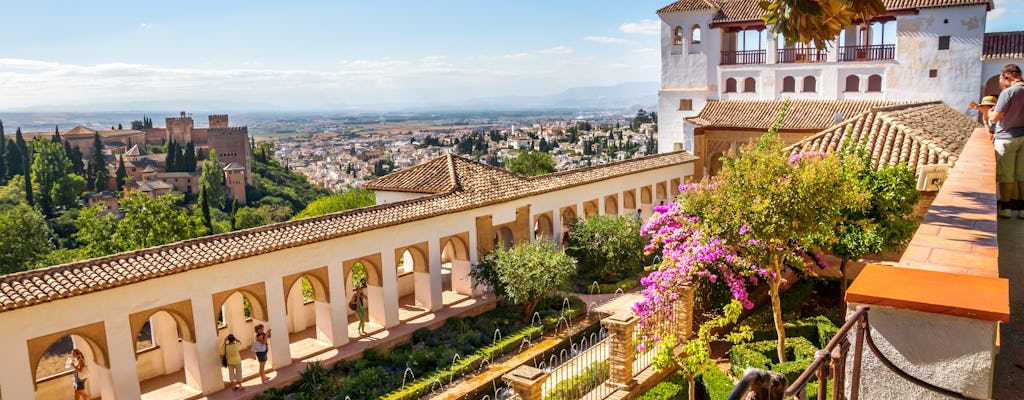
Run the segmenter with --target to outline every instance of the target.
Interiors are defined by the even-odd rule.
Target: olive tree
[[[523,321],[529,321],[535,307],[544,296],[556,290],[567,290],[575,271],[575,266],[572,258],[564,253],[553,241],[542,239],[533,242],[523,243],[507,249],[499,248],[486,255],[470,274],[477,283],[485,283],[494,288],[497,295],[503,296],[512,304],[521,306]]]

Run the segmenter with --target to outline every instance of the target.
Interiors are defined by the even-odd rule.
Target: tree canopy
[[[818,49],[823,49],[826,43],[836,39],[842,29],[859,21],[869,21],[876,16],[883,14],[886,10],[882,0],[766,0],[759,3],[765,11],[762,18],[771,33],[780,34],[786,39],[786,44],[803,43],[814,43]]]
[[[344,192],[328,196],[322,197],[308,204],[307,207],[293,217],[292,219],[300,219],[358,208],[374,205],[376,202],[375,192],[360,188],[354,188]]]
[[[645,262],[644,247],[646,240],[640,233],[641,222],[631,216],[614,217],[603,215],[597,215],[578,220],[573,226],[566,253],[578,260],[581,273],[595,274],[602,282],[611,282],[623,274],[627,274],[640,270]]]
[[[120,200],[120,207],[125,216],[119,220],[112,214],[103,215],[103,207],[99,206],[83,209],[76,222],[81,229],[73,237],[80,243],[84,244],[84,256],[94,257],[160,245],[205,235],[207,231],[200,218],[177,206],[184,199],[181,193],[173,193],[153,198],[140,193],[134,193]]]
[[[496,249],[483,258],[479,266],[470,273],[477,282],[484,282],[493,287],[498,295],[502,295],[513,304],[522,306],[522,315],[525,321],[529,321],[532,313],[538,302],[547,294],[560,289],[567,289],[576,270],[572,258],[559,249],[553,241],[542,239],[517,245],[508,249],[500,248]]]
[[[516,157],[509,159],[506,163],[506,168],[510,171],[517,174],[525,176],[536,176],[556,172],[556,168],[552,156],[546,153],[529,149],[523,149]]]
[[[32,207],[24,203],[13,205],[0,205],[0,237],[4,238],[0,243],[0,274],[6,274],[31,269],[49,253],[53,250],[53,245],[50,240],[52,233],[43,216]]]

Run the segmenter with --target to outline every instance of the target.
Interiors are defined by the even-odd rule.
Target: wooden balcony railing
[[[764,50],[745,50],[741,51],[721,51],[721,65],[757,64],[764,64],[766,51]]]
[[[894,59],[895,51],[895,44],[884,44],[882,45],[870,45],[848,46],[840,46],[839,61],[863,61],[890,60]]]
[[[819,62],[825,62],[827,58],[827,53],[824,49],[820,50],[815,48],[786,48],[778,50],[778,63],[796,63]]]

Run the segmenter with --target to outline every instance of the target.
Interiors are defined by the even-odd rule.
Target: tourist
[[[637,221],[641,221],[642,219],[642,213],[640,208],[638,208],[635,213],[634,218]]]
[[[74,400],[89,400],[89,396],[86,391],[86,385],[87,375],[86,362],[83,353],[78,349],[73,349],[71,353],[71,357],[65,367],[74,369],[72,375],[73,380],[74,396]]]
[[[233,390],[242,390],[242,374],[241,357],[240,352],[242,348],[241,342],[237,340],[233,334],[228,334],[225,340],[222,354],[227,368],[230,381]]]
[[[355,306],[355,312],[358,319],[358,331],[361,335],[366,334],[365,327],[365,323],[367,319],[366,310],[366,296],[364,292],[366,286],[362,286],[357,288],[353,297],[352,302]]]
[[[1024,191],[1024,84],[1020,67],[1014,64],[1008,64],[1002,68],[999,79],[1002,90],[995,105],[988,113],[989,120],[995,122],[994,146],[996,154],[998,180],[1000,196],[998,216],[1004,218],[1010,218],[1013,210],[1022,210],[1022,195]],[[1018,218],[1024,218],[1019,211]]]
[[[268,340],[271,336],[272,330],[268,329],[264,332],[264,324],[259,324],[255,326],[255,338],[252,349],[256,356],[259,366],[259,372],[262,382],[266,382],[268,379],[265,374],[265,365],[267,360],[268,344]]]
[[[993,140],[992,134],[994,133],[994,126],[989,119],[988,111],[994,106],[996,105],[997,100],[997,96],[988,95],[990,96],[984,96],[980,104],[973,102],[973,101],[969,103],[969,107],[979,111],[983,123],[989,131],[990,135],[989,140]]]

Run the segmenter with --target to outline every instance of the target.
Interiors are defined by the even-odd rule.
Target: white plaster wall
[[[392,203],[425,196],[428,194],[418,193],[399,192],[385,191],[375,191],[376,204],[380,205],[381,204]]]
[[[399,275],[398,280],[398,296],[400,297],[410,295],[415,293],[415,287],[414,274],[411,272]]]
[[[897,18],[896,64],[887,65],[884,82],[887,93],[886,99],[899,100],[941,99],[948,105],[963,112],[969,111],[968,102],[977,101],[979,85],[983,85],[981,56],[986,19],[986,5],[922,9],[918,15],[902,15]],[[938,50],[938,36],[951,36],[950,50]],[[929,69],[938,69],[938,78],[929,78]]]
[[[709,11],[696,13],[683,13],[661,14],[661,37],[662,70],[658,107],[659,122],[658,127],[658,151],[662,153],[674,151],[680,146],[684,149],[693,151],[692,132],[688,135],[685,130],[684,118],[696,116],[709,99],[716,99],[718,91],[714,65],[718,64],[720,57],[720,30],[707,28],[713,16]],[[701,42],[698,46],[691,44],[691,28],[695,25],[701,26]],[[680,25],[683,29],[683,42],[681,46],[673,44],[673,28]],[[679,110],[680,99],[692,99],[692,110]]]
[[[226,333],[235,333],[246,347],[252,344],[252,324],[263,322],[275,330],[286,331],[285,288],[281,288],[281,277],[326,266],[331,271],[340,271],[342,262],[381,253],[385,263],[391,262],[391,274],[385,268],[383,289],[397,295],[400,286],[393,271],[394,249],[419,241],[469,232],[471,261],[477,260],[475,218],[484,215],[515,216],[515,208],[530,205],[532,214],[558,210],[562,207],[579,204],[580,199],[597,198],[692,175],[693,164],[666,167],[475,209],[463,211],[274,252],[138,282],[133,284],[41,304],[0,314],[0,353],[5,355],[4,367],[0,369],[0,390],[3,398],[20,399],[34,397],[34,387],[29,369],[27,340],[101,321],[107,325],[107,338],[112,360],[134,353],[132,335],[118,333],[124,328],[110,322],[123,320],[126,326],[129,314],[186,300],[192,301],[197,339],[194,350],[199,366],[190,374],[210,386],[205,390],[215,390],[222,386],[217,351]],[[223,330],[215,329],[216,311],[212,303],[212,294],[263,282],[266,286],[269,321],[245,320],[241,312],[241,296],[233,296],[225,304],[233,318]],[[135,363],[116,362],[110,373],[120,383],[114,393],[138,393],[138,386],[128,387],[125,379],[129,374],[137,379],[146,369],[138,370]],[[287,335],[275,335],[271,344],[272,351],[287,353]],[[333,299],[347,299],[350,295],[346,293],[332,293]],[[339,315],[347,314],[347,307],[341,302]],[[92,379],[91,384],[100,385],[102,379]],[[332,278],[342,274],[330,271]]]
[[[903,370],[913,376],[935,385],[981,398],[991,397],[997,324],[993,322],[878,306],[871,306],[869,313],[869,322],[872,328],[872,336],[881,353]],[[947,399],[947,397],[929,391],[901,378],[882,365],[865,344],[862,359],[860,399]],[[853,348],[847,357],[847,389],[852,379]],[[851,344],[855,343],[855,329],[848,334]],[[857,304],[850,303],[847,315],[856,309]]]

